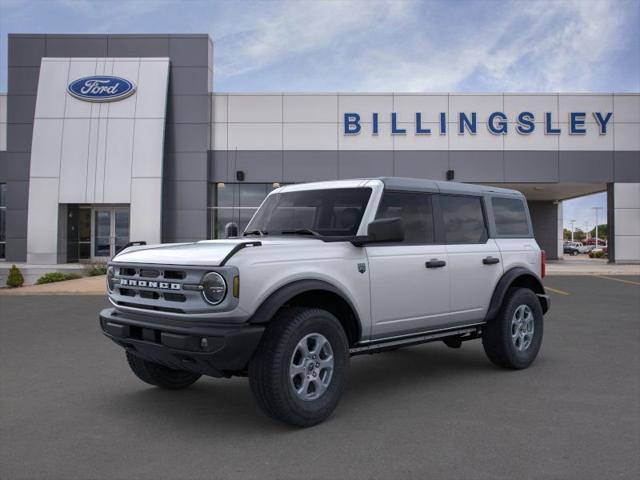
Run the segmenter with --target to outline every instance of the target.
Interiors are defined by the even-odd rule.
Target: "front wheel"
[[[346,386],[349,361],[348,343],[345,332],[338,320],[330,312],[312,308],[290,308],[280,311],[270,323],[258,348],[249,365],[249,378],[251,389],[259,406],[268,416],[293,425],[305,427],[312,426],[325,420],[335,409]]]
[[[543,334],[543,312],[539,301],[534,292],[526,288],[515,288],[509,290],[505,296],[503,305],[497,316],[489,321],[483,330],[482,341],[485,352],[489,359],[496,365],[504,368],[519,369],[527,368],[535,359],[541,346]]]
[[[148,361],[134,355],[127,351],[126,356],[129,365],[134,374],[141,380],[148,384],[171,390],[183,389],[189,386],[199,379],[202,375],[191,372],[182,370],[177,370],[155,363]]]

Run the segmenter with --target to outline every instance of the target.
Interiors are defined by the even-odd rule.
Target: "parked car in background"
[[[581,253],[578,248],[575,244],[575,242],[568,242],[564,244],[563,249],[563,253],[566,254],[573,256],[577,256]]]

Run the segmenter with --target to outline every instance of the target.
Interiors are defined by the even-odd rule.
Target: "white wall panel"
[[[212,107],[212,116],[211,121],[215,123],[227,122],[228,120],[227,112],[228,104],[228,95],[213,94],[211,97]]]
[[[95,201],[96,181],[95,183],[96,174],[98,151],[98,147],[100,128],[100,123],[104,121],[97,119],[89,121],[88,147],[86,191],[86,196],[83,202],[91,203]],[[66,194],[65,191],[61,191],[61,195]]]
[[[70,63],[69,59],[53,59],[43,58],[42,60],[38,85],[35,118],[61,118],[65,116],[65,103],[69,95],[65,94],[67,88]]]
[[[283,118],[285,123],[289,122],[306,123],[321,122],[336,123],[338,111],[338,97],[334,94],[301,95],[289,94],[283,95]]]
[[[7,147],[7,123],[1,123],[0,121],[0,151],[6,151]]]
[[[604,135],[599,135],[599,126],[594,123],[587,123],[585,126],[587,133],[579,135],[569,135],[569,124],[560,123],[561,133],[559,136],[559,148],[562,150],[613,150],[613,128],[608,128],[608,134]]]
[[[131,179],[134,123],[134,119],[109,119],[106,141],[105,161],[104,172],[104,191],[101,201],[105,203],[130,203],[130,185]]]
[[[503,112],[507,115],[510,122],[516,122],[518,115],[522,112],[530,112],[534,114],[536,123],[545,123],[545,112],[551,112],[554,120],[558,120],[558,95],[551,94],[549,95],[526,95],[504,94],[504,108]]]
[[[0,92],[0,123],[6,123],[7,121],[7,95],[5,94],[1,94]]]
[[[616,123],[614,127],[615,131],[615,141],[614,139],[615,150],[621,151],[640,150],[640,123]]]
[[[228,126],[228,146],[229,150],[278,150],[282,149],[282,123],[230,123]]]
[[[282,95],[229,95],[228,100],[228,122],[282,122]]]
[[[228,127],[228,123],[211,123],[211,150],[227,150],[228,145],[227,141]]]
[[[89,118],[92,114],[97,115],[98,109],[98,105],[93,103],[79,100],[67,94],[65,118]],[[88,76],[95,75],[98,61],[94,58],[85,60],[73,59],[70,63],[67,81],[67,85],[75,80]]]
[[[148,244],[160,243],[161,239],[161,211],[159,204],[162,197],[162,180],[158,178],[134,178],[131,182],[130,230],[130,238],[132,241],[145,240]]]
[[[163,163],[164,123],[164,119],[142,119],[138,118],[135,120],[133,146],[133,161],[131,173],[132,177],[162,177]]]
[[[613,96],[614,120],[616,123],[621,122],[631,122],[640,123],[640,94],[616,94]]]
[[[60,170],[60,157],[63,134],[63,119],[38,118],[34,120],[30,169],[30,173],[31,177],[58,177]]]
[[[415,122],[415,116],[416,112],[421,112],[421,120],[423,123],[432,122],[439,122],[440,116],[440,112],[448,113],[448,95],[432,95],[410,94],[394,94],[393,101],[393,109],[398,115],[399,122]]]
[[[393,135],[394,150],[447,150],[449,141],[448,136],[439,134],[439,123],[422,123],[423,129],[431,129],[432,133],[415,135],[415,123],[400,123],[398,127],[407,131],[407,135]]]
[[[494,112],[499,111],[503,111],[503,95],[473,95],[451,94],[449,97],[449,120],[457,122],[459,117],[460,111],[469,115],[472,112],[477,112],[477,122],[486,122],[489,115]]]
[[[30,183],[28,219],[27,262],[37,264],[53,264],[57,263],[58,213],[58,178],[31,178]]]
[[[87,201],[87,185],[89,183],[93,192],[95,176],[87,176],[90,133],[90,121],[82,119],[65,119],[64,124],[64,133],[62,137],[62,148],[60,156],[60,169],[59,173],[60,183],[59,203],[83,203]],[[94,167],[91,172],[96,172]]]
[[[138,86],[138,75],[141,62],[136,59],[132,59],[126,60],[122,59],[118,59],[111,62],[110,75],[124,78],[131,81]],[[136,113],[136,104],[140,96],[135,94],[118,101],[108,103],[108,114],[109,118],[133,118]],[[143,85],[143,93],[147,86]]]
[[[584,120],[588,123],[597,123],[591,112],[601,112],[604,116],[608,112],[613,112],[613,95],[609,94],[601,95],[595,95],[585,94],[583,95],[559,95],[559,114],[560,122],[569,122],[569,112],[583,112],[587,113]]]
[[[169,68],[168,58],[156,61],[140,61],[139,72],[137,87],[137,91],[131,98],[136,100],[136,109],[135,114],[136,118],[151,118],[164,119],[166,110],[166,101],[167,83]]]
[[[391,120],[391,113],[393,110],[393,95],[389,94],[380,94],[358,95],[340,94],[338,97],[338,121],[341,126],[341,131],[343,131],[344,117],[344,113],[359,113],[361,117],[361,122],[372,122],[372,112],[379,112],[379,122],[388,124]]]
[[[635,208],[615,209],[615,227],[616,235],[627,236],[636,236],[640,243],[640,204]]]
[[[338,146],[338,124],[334,122],[332,123],[285,123],[283,127],[284,150],[336,150]]]
[[[640,208],[640,183],[616,183],[614,186],[614,208]]]

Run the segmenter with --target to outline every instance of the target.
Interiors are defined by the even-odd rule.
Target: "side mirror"
[[[237,224],[233,222],[230,222],[225,225],[225,237],[228,238],[237,237],[238,235],[239,228]]]
[[[404,240],[405,236],[403,223],[401,218],[396,217],[392,218],[384,218],[375,220],[368,224],[368,235],[364,237],[357,237],[352,243],[357,246],[373,243],[396,242],[400,242]]]

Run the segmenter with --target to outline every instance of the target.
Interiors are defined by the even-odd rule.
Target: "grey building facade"
[[[640,94],[552,94],[267,93],[245,94],[214,92],[213,44],[208,35],[39,35],[21,34],[8,36],[8,92],[0,97],[0,181],[3,235],[0,252],[6,261],[49,264],[106,259],[127,241],[175,242],[217,238],[228,220],[245,224],[266,194],[278,184],[370,176],[401,176],[493,184],[522,190],[529,200],[536,237],[551,259],[562,255],[562,200],[600,191],[609,192],[610,256],[615,261],[640,262]],[[138,88],[127,98],[107,103],[86,102],[70,94],[68,84],[87,76],[111,75],[129,79]]]

